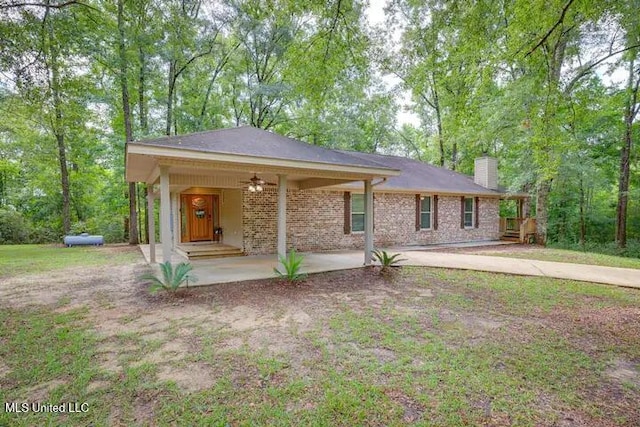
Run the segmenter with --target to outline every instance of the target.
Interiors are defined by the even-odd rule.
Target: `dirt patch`
[[[440,320],[446,322],[461,322],[469,331],[477,333],[483,333],[502,327],[504,322],[497,319],[466,313],[457,312],[445,309],[441,309],[439,313]]]
[[[396,359],[396,355],[394,351],[384,348],[375,348],[370,351],[376,356],[376,358],[381,362],[390,362],[395,360]]]
[[[213,373],[213,367],[200,363],[191,363],[186,366],[177,366],[170,364],[162,365],[159,370],[157,376],[160,381],[170,381],[175,382],[178,387],[185,392],[195,392],[211,388],[215,383],[216,377]]]
[[[11,368],[3,362],[0,359],[0,379],[4,378],[6,376],[11,372]]]
[[[111,383],[107,381],[100,380],[96,380],[89,383],[86,389],[87,394],[89,394],[106,389],[110,387],[111,387]]]
[[[133,364],[133,366],[145,363],[156,364],[179,361],[184,359],[198,351],[194,349],[191,344],[181,339],[174,340],[166,342],[157,349],[148,354],[144,355],[141,359]]]
[[[394,390],[386,390],[385,394],[389,399],[403,408],[403,414],[402,421],[405,423],[413,423],[420,420],[424,411],[424,407],[408,396],[400,391]]]
[[[609,346],[614,345],[622,351],[628,352],[635,358],[638,337],[640,336],[640,307],[593,307],[589,301],[585,301],[584,306],[577,308],[558,308],[550,314],[548,325],[558,331],[585,351],[591,354],[597,354],[601,352],[606,352]]]
[[[640,389],[640,364],[633,363],[625,360],[615,359],[612,364],[605,372],[606,375],[615,382],[621,385],[630,384]]]
[[[66,382],[62,380],[56,379],[43,383],[41,383],[31,388],[26,391],[27,401],[34,402],[47,402],[48,397],[53,390],[58,387],[65,384]]]

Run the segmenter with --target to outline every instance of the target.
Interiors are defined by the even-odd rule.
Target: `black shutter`
[[[460,227],[462,229],[464,229],[465,222],[464,218],[465,210],[465,197],[463,196],[461,196],[461,208]]]
[[[344,234],[351,234],[351,192],[344,192]]]
[[[434,195],[433,197],[432,216],[433,225],[433,229],[436,230],[438,229],[438,195]]]
[[[421,198],[420,194],[416,194],[415,197],[415,229],[416,231],[420,231],[421,227]]]
[[[475,228],[479,228],[479,202],[480,198],[479,197],[475,197],[475,210],[474,208],[475,216]]]

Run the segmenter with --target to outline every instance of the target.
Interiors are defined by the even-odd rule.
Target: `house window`
[[[432,200],[431,196],[424,196],[420,198],[420,229],[431,229],[432,225],[431,219],[432,217]]]
[[[364,232],[364,219],[365,215],[364,200],[364,194],[351,194],[351,232]]]
[[[470,197],[468,197],[464,199],[464,226],[465,228],[469,228],[473,227],[474,209],[474,199]]]

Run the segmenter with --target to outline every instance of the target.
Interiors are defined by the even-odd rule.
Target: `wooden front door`
[[[182,195],[182,211],[183,219],[186,219],[186,228],[186,232],[183,236],[183,241],[193,242],[202,241],[212,241],[214,237],[214,228],[217,222],[217,196],[213,195]]]

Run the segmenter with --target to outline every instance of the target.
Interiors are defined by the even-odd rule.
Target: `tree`
[[[132,119],[128,88],[128,66],[125,30],[123,0],[118,0],[117,10],[118,43],[119,65],[119,76],[122,99],[122,107],[124,123],[125,143],[133,141]],[[139,243],[136,190],[136,184],[132,182],[128,184],[129,214],[129,219],[128,223],[129,229],[129,244],[136,245]]]
[[[628,49],[625,55],[628,72],[628,78],[625,93],[624,122],[624,133],[622,145],[620,152],[620,165],[617,206],[616,211],[616,240],[619,248],[624,249],[627,244],[627,217],[629,193],[631,155],[633,143],[633,125],[640,109],[638,94],[640,86],[640,66],[637,62],[640,39],[640,21],[636,12],[630,12],[625,23],[627,28],[626,43]],[[636,11],[640,3],[636,1],[631,9]]]

